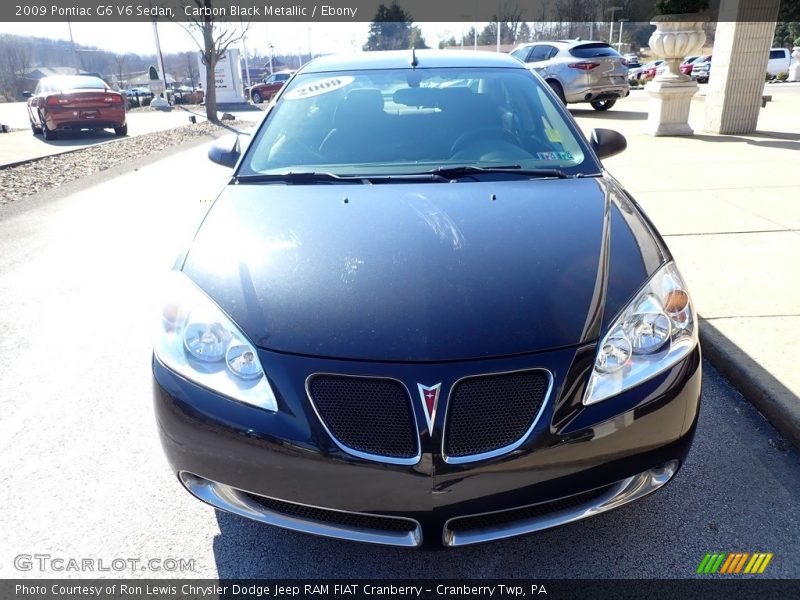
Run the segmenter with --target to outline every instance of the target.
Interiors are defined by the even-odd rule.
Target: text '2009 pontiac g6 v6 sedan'
[[[153,363],[155,408],[163,447],[180,482],[193,495],[216,508],[276,526],[343,539],[399,546],[462,546],[542,530],[614,509],[659,489],[675,475],[689,451],[698,416],[702,375],[697,323],[687,287],[664,242],[634,200],[603,168],[598,159],[624,150],[625,138],[610,130],[594,130],[588,142],[547,84],[512,57],[487,53],[407,51],[318,58],[298,71],[282,90],[249,144],[238,138],[217,142],[208,155],[235,169],[165,285]]]

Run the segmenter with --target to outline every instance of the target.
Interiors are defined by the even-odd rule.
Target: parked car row
[[[680,65],[680,72],[685,75],[700,83],[708,83],[710,75],[712,55],[691,56],[687,57]],[[633,69],[629,62],[628,81],[641,80],[649,80],[660,74],[667,68],[664,60],[656,60]],[[767,67],[767,73],[773,77],[782,72],[787,72],[791,62],[791,56],[789,50],[784,48],[773,48],[770,52]]]

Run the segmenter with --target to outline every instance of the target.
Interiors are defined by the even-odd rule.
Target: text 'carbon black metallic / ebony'
[[[518,372],[468,377],[456,383],[450,395],[448,403],[443,449],[446,457],[458,459],[510,448],[525,437],[534,424],[546,399],[550,381],[549,374],[541,369]]]
[[[340,446],[347,451],[355,451],[377,460],[384,456],[389,461],[413,461],[419,455],[419,439],[410,398],[406,389],[399,381],[390,379],[334,375],[313,375],[308,382],[308,393],[324,425]]]

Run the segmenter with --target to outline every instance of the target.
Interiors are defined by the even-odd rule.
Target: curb
[[[704,356],[720,373],[724,375],[741,394],[762,413],[767,420],[788,440],[800,450],[800,398],[786,387],[754,360],[743,350],[731,341],[705,319],[700,317],[700,338]]]

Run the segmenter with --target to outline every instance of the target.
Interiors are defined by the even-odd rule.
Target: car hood
[[[513,355],[578,344],[597,334],[602,311],[609,215],[608,185],[603,178],[487,181],[483,182],[355,185],[228,184],[211,209],[187,253],[183,269],[243,330],[257,346],[270,350],[335,358],[386,361],[437,361]]]

